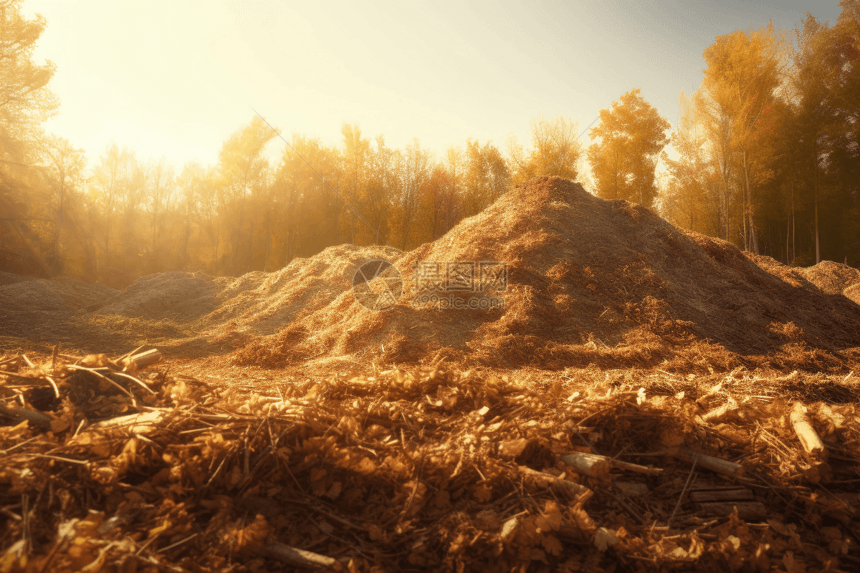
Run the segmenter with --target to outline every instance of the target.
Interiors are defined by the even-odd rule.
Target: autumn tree
[[[419,190],[420,198],[420,218],[419,222],[424,240],[432,242],[447,232],[461,217],[462,209],[460,199],[455,190],[453,172],[445,168],[441,163],[434,166],[428,177],[423,182]]]
[[[223,145],[219,155],[218,173],[221,202],[227,211],[231,262],[229,267],[234,276],[250,270],[254,235],[259,221],[249,213],[250,198],[260,199],[262,195],[268,191],[269,180],[268,161],[263,154],[264,146],[277,135],[263,120],[255,116],[250,124],[233,134]],[[267,217],[263,222],[265,241],[270,233],[270,221]],[[265,216],[268,210],[261,213]]]
[[[308,180],[312,178],[314,174],[294,151],[285,146],[280,164],[275,174],[273,185],[273,191],[278,198],[276,237],[280,245],[278,250],[284,265],[288,264],[297,256],[301,232],[300,228],[302,221],[306,215],[304,211]],[[304,149],[306,145],[304,139],[293,135],[292,145]]]
[[[850,249],[855,260],[860,259],[860,208],[858,204],[858,189],[860,146],[860,97],[857,93],[860,89],[860,28],[857,18],[860,7],[857,3],[843,1],[841,14],[835,26],[822,25],[810,14],[804,19],[802,29],[797,29],[797,49],[793,55],[794,64],[791,76],[798,133],[795,158],[799,166],[799,188],[801,200],[810,205],[815,262],[825,258],[840,259],[849,254],[846,249]],[[825,225],[820,224],[823,219],[829,222]]]
[[[101,254],[97,262],[98,272],[102,274],[113,272],[109,268],[113,268],[115,246],[113,241],[116,237],[113,232],[117,227],[123,211],[123,204],[128,205],[130,196],[134,194],[132,178],[136,160],[133,153],[129,149],[121,147],[115,142],[111,142],[100,157],[99,163],[93,170],[92,200],[98,205],[98,219],[97,226],[93,228],[93,232],[98,235]]]
[[[463,175],[463,202],[464,216],[471,216],[478,213],[491,204],[510,188],[511,180],[511,174],[507,162],[497,147],[488,142],[481,146],[478,141],[469,139],[466,144],[465,157],[465,169]]]
[[[658,192],[655,180],[655,167],[661,151],[668,141],[665,132],[671,125],[641,96],[639,88],[626,93],[608,109],[600,110],[600,123],[590,131],[591,137],[601,139],[589,147],[588,156],[596,182],[597,193],[601,197],[609,199],[624,199],[638,202],[650,208]]]
[[[375,147],[371,150],[368,167],[367,184],[363,204],[363,209],[366,214],[365,218],[369,225],[363,232],[368,233],[367,240],[375,244],[386,244],[390,231],[390,221],[393,211],[393,203],[391,199],[396,183],[394,169],[397,151],[386,146],[384,136],[380,135],[375,140]]]
[[[680,112],[680,123],[671,139],[671,145],[674,152],[673,157],[663,150],[661,157],[669,176],[666,190],[662,199],[661,210],[665,217],[682,228],[714,235],[720,233],[719,198],[714,191],[717,173],[707,151],[707,139],[701,116],[693,100],[682,91],[679,97]]]
[[[278,223],[277,228],[278,255],[285,265],[298,256],[310,256],[329,246],[349,240],[341,229],[341,220],[348,208],[344,199],[346,192],[341,184],[343,161],[339,150],[322,145],[319,139],[293,135],[290,145],[284,147],[282,158],[274,178],[273,190],[277,198]]]
[[[531,149],[527,150],[514,136],[508,140],[508,152],[513,183],[521,183],[538,176],[556,176],[576,181],[578,175],[578,164],[583,151],[582,143],[578,141],[577,124],[571,120],[561,116],[548,120],[541,116],[530,122]]]
[[[51,270],[42,262],[46,255],[53,252],[54,234],[39,209],[47,201],[44,175],[37,165],[40,153],[35,143],[39,138],[42,122],[55,112],[58,106],[57,100],[47,86],[56,69],[52,63],[37,64],[33,59],[33,51],[45,27],[45,20],[40,15],[30,21],[22,16],[20,0],[0,0],[0,268],[21,272],[31,272],[42,275],[50,274]]]
[[[175,189],[175,177],[173,167],[162,158],[146,167],[144,200],[148,220],[150,244],[149,251],[151,258],[156,265],[161,255],[161,240],[166,231],[166,223]]]
[[[14,141],[21,142],[56,111],[59,102],[47,86],[55,72],[55,67],[50,61],[40,66],[32,60],[32,54],[37,42],[46,27],[45,19],[40,16],[28,21],[20,12],[21,0],[0,0],[0,75],[0,123],[3,127],[3,150]]]
[[[47,205],[49,219],[53,227],[49,264],[54,274],[63,272],[64,262],[70,258],[70,253],[60,240],[64,238],[67,248],[69,243],[76,243],[77,250],[82,256],[83,260],[77,271],[79,276],[93,272],[95,255],[90,233],[81,227],[80,213],[76,212],[83,190],[84,172],[86,168],[86,159],[83,151],[74,147],[68,140],[54,136],[44,137],[39,147],[46,165],[47,184],[50,191],[50,199]]]
[[[344,138],[344,146],[342,154],[343,166],[343,183],[341,190],[349,204],[357,206],[361,203],[369,203],[367,174],[369,167],[371,152],[371,141],[362,137],[360,127],[346,123],[341,130]],[[350,242],[355,243],[357,234],[365,231],[361,227],[363,223],[356,209],[347,209],[344,214],[345,233],[349,238]]]
[[[176,204],[176,216],[175,223],[179,229],[176,237],[179,243],[176,247],[179,268],[184,270],[188,268],[191,260],[192,239],[196,233],[198,237],[196,252],[198,260],[200,257],[201,229],[205,228],[202,215],[203,197],[203,189],[207,182],[206,169],[198,163],[193,161],[185,164],[179,174],[174,181],[177,197]]]
[[[420,147],[419,141],[415,139],[397,158],[397,172],[399,193],[395,196],[397,197],[395,214],[397,233],[395,246],[403,250],[418,243],[417,228],[415,224],[418,219],[419,197],[419,189],[427,178],[430,170],[430,156],[428,151]]]
[[[757,156],[754,142],[762,113],[774,100],[776,90],[780,83],[782,38],[774,32],[772,22],[768,27],[749,32],[739,31],[717,37],[716,42],[707,48],[703,54],[707,66],[704,72],[703,89],[709,103],[714,120],[721,124],[722,133],[718,136],[724,139],[731,155],[736,155],[743,195],[742,225],[745,249],[758,253],[759,249],[754,218],[755,197],[753,192]]]

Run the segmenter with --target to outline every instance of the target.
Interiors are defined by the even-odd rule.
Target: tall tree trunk
[[[820,245],[818,213],[817,179],[818,161],[817,140],[814,140],[813,168],[812,175],[813,179],[812,183],[813,187],[814,207],[814,215],[815,219],[814,223],[815,239],[816,265],[820,262]]]
[[[730,206],[729,169],[728,159],[725,153],[723,153],[723,165],[720,166],[721,176],[723,184],[722,197],[723,208],[725,220],[725,240],[731,241],[730,234],[730,221],[731,219],[729,209]]]
[[[616,159],[614,173],[614,194],[613,199],[618,199],[618,179],[620,168],[620,161],[617,150],[615,154],[616,155]]]
[[[262,271],[266,272],[272,239],[270,233],[270,211],[268,208],[266,211],[266,220],[264,236],[266,241],[264,264]]]
[[[794,197],[794,178],[792,178],[791,183],[791,249],[790,264],[793,264],[796,257],[796,215]]]
[[[59,241],[62,227],[64,223],[64,202],[65,180],[64,174],[61,171],[60,176],[60,199],[58,211],[58,214],[52,249],[55,259],[58,263],[61,260],[60,257]]]
[[[183,245],[182,264],[182,270],[186,270],[188,258],[188,246],[190,234],[190,221],[188,213],[186,213],[185,229]]]
[[[820,254],[820,245],[819,228],[818,205],[818,199],[816,193],[815,200],[815,226],[814,224],[815,232],[815,241],[816,261],[816,265],[821,261]]]
[[[251,271],[253,267],[254,247],[254,237],[256,222],[253,218],[250,221],[250,229],[248,237],[247,257],[247,261],[240,276],[245,274]]]
[[[753,217],[753,207],[751,187],[749,181],[749,170],[747,158],[747,152],[744,148],[742,152],[745,191],[744,196],[744,217],[745,241],[747,244],[747,250],[752,250],[755,254],[759,254],[758,244]]]

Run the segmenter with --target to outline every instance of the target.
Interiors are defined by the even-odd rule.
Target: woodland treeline
[[[463,218],[478,213],[515,184],[543,174],[579,180],[602,198],[634,200],[655,210],[680,227],[727,239],[740,247],[790,264],[807,265],[823,259],[860,263],[860,146],[857,141],[860,115],[860,20],[860,0],[843,0],[839,20],[830,27],[808,15],[790,35],[767,28],[720,35],[704,52],[705,78],[693,95],[680,94],[681,122],[670,135],[670,125],[634,88],[600,113],[600,121],[589,131],[593,142],[587,149],[578,138],[577,123],[565,117],[533,119],[527,144],[511,138],[502,147],[472,139],[438,157],[415,141],[401,150],[388,147],[383,136],[367,138],[356,125],[344,125],[341,145],[330,148],[315,138],[290,134],[279,160],[271,163],[263,149],[278,135],[258,116],[223,142],[217,164],[175,166],[164,160],[146,160],[114,141],[93,161],[66,139],[45,133],[41,125],[60,107],[49,86],[54,66],[33,62],[32,51],[47,22],[21,17],[19,0],[0,1],[0,270],[34,276],[67,276],[122,287],[142,275],[168,270],[199,270],[218,275],[237,275],[254,270],[273,271],[336,244],[387,244],[405,250],[440,237]],[[660,180],[655,170],[661,159],[667,174]]]
[[[769,255],[788,264],[809,265],[824,259],[860,265],[860,60],[860,0],[842,0],[840,16],[834,26],[824,25],[809,14],[790,35],[777,34],[772,27],[752,32],[737,32],[719,37],[703,54],[706,64],[702,86],[690,97],[681,93],[681,121],[671,141],[681,157],[674,159],[664,158],[670,175],[662,199],[663,214],[679,226],[733,241],[748,251]]]

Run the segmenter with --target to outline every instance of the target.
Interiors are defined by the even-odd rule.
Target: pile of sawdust
[[[130,317],[139,317],[151,319],[171,318],[184,319],[197,318],[210,312],[214,307],[214,298],[217,287],[213,278],[204,274],[177,271],[151,275],[140,278],[127,289],[106,302],[96,313],[104,315],[113,314]]]
[[[814,284],[823,292],[827,294],[842,294],[850,287],[860,284],[860,271],[849,266],[831,261],[822,261],[813,267],[805,268],[801,271],[808,280]]]
[[[217,296],[217,308],[206,317],[207,323],[223,328],[225,324],[233,323],[237,329],[253,334],[274,334],[294,320],[325,307],[345,292],[351,292],[353,277],[357,268],[366,262],[377,259],[389,259],[400,255],[400,251],[391,247],[381,246],[362,247],[345,244],[328,248],[313,257],[293,260],[286,268],[273,273],[251,273],[230,281]]]
[[[66,278],[52,279],[33,279],[22,277],[9,273],[0,273],[0,338],[9,340],[11,346],[14,339],[26,339],[32,342],[51,339],[65,341],[74,336],[77,330],[85,337],[93,333],[79,329],[73,324],[75,317],[116,294],[116,290],[102,285],[85,283]],[[1,339],[0,344],[8,345]]]
[[[858,305],[860,305],[860,283],[858,283],[843,290],[843,295],[854,302]]]
[[[766,271],[778,277],[793,286],[811,289],[817,289],[827,295],[842,295],[860,305],[860,271],[849,266],[831,261],[823,261],[813,267],[790,267],[782,264],[770,257],[745,253],[746,256]]]
[[[595,198],[573,182],[541,177],[513,190],[477,216],[462,221],[444,237],[406,254],[389,247],[336,246],[273,273],[252,272],[240,277],[211,277],[201,273],[171,272],[143,277],[123,292],[64,279],[49,281],[25,280],[12,274],[0,276],[0,308],[9,308],[5,335],[31,338],[36,323],[46,339],[57,322],[86,337],[117,334],[125,345],[136,341],[179,347],[218,345],[222,351],[242,346],[235,359],[240,363],[275,367],[314,359],[369,358],[383,362],[415,362],[443,355],[462,363],[498,366],[561,368],[570,366],[643,367],[700,371],[733,369],[739,365],[815,369],[839,368],[858,356],[860,344],[860,271],[827,261],[808,269],[789,268],[770,258],[745,254],[727,242],[679,230],[639,205]],[[446,263],[471,262],[479,274],[481,262],[500,261],[507,269],[507,288],[502,292],[451,292],[465,302],[492,295],[503,304],[490,309],[446,309],[417,302],[416,271],[428,262]],[[358,300],[352,288],[355,273],[363,263],[377,259],[389,260],[402,275],[402,297],[384,312],[367,308],[367,300]],[[364,294],[387,286],[381,276],[361,288]]]
[[[328,305],[344,292],[351,292],[353,276],[359,266],[368,261],[399,256],[401,251],[390,247],[342,245],[329,248],[310,258],[293,260],[288,266],[274,273],[252,272],[239,277],[212,277],[202,273],[179,271],[155,274],[141,278],[123,292],[112,291],[94,304],[86,305],[90,312],[78,318],[81,325],[90,330],[117,334],[127,342],[143,342],[188,349],[195,348],[194,353],[211,352],[213,344],[230,347],[243,344],[252,338],[276,333],[294,321]],[[30,306],[22,294],[31,288],[23,282],[11,284],[5,288],[16,289],[17,305]],[[59,297],[52,300],[59,309],[65,303]],[[50,301],[42,295],[42,305]]]
[[[34,280],[11,273],[0,271],[0,287],[15,283],[21,282],[29,280]]]
[[[50,279],[31,279],[8,273],[3,273],[0,277],[0,308],[15,310],[55,310],[71,312],[84,310],[103,301],[117,293],[114,289],[98,284],[89,284],[66,278]]]
[[[604,367],[655,366],[679,370],[731,369],[740,365],[811,369],[840,368],[858,356],[860,308],[844,297],[829,297],[802,276],[786,282],[779,272],[767,272],[729,242],[679,230],[645,208],[623,201],[606,201],[588,194],[580,185],[557,178],[538,178],[508,193],[480,214],[462,221],[445,236],[391,261],[403,275],[404,295],[394,307],[381,313],[363,307],[348,290],[326,306],[307,311],[274,337],[253,341],[235,355],[239,363],[277,366],[321,356],[354,355],[370,356],[383,362],[411,362],[442,355],[467,363],[555,368],[596,364]],[[416,287],[414,274],[420,262],[499,261],[507,265],[508,283],[503,307],[490,310],[441,310],[413,304]]]

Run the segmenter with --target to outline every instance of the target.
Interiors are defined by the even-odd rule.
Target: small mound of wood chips
[[[354,375],[338,374],[298,383],[272,382],[266,389],[208,385],[188,376],[143,370],[158,354],[151,351],[110,360],[107,356],[66,357],[56,352],[50,361],[38,366],[22,355],[0,358],[0,454],[0,572],[277,571],[303,569],[354,571],[604,571],[727,570],[800,572],[857,570],[860,565],[857,485],[860,481],[860,437],[856,377],[794,373],[780,378],[742,369],[699,379],[655,371],[581,369],[555,373],[537,382],[527,372],[459,371],[440,363]]]

